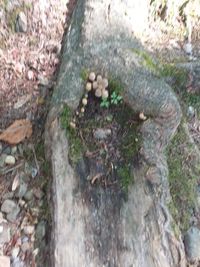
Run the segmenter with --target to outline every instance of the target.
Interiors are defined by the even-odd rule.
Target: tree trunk
[[[57,84],[54,93],[46,127],[46,141],[49,157],[52,164],[53,186],[53,220],[52,243],[52,267],[131,267],[186,267],[184,248],[181,238],[175,235],[171,226],[171,218],[167,205],[170,200],[168,181],[168,168],[164,154],[164,150],[175,132],[181,118],[180,107],[176,98],[170,87],[162,81],[150,74],[144,67],[138,57],[137,50],[144,50],[140,41],[140,29],[145,30],[148,17],[148,1],[118,0],[79,0],[77,4],[69,30],[64,39],[62,58]],[[136,112],[142,111],[150,118],[142,124],[142,131],[143,143],[138,166],[133,165],[132,172],[134,179],[134,184],[129,186],[128,199],[125,200],[121,194],[109,188],[104,189],[100,187],[90,188],[85,181],[89,171],[83,160],[76,169],[71,166],[68,159],[69,148],[68,141],[64,132],[61,128],[59,114],[63,103],[76,110],[83,93],[84,83],[80,76],[83,69],[89,69],[121,80],[124,86],[123,96],[127,104]],[[143,3],[143,14],[139,13],[138,8]]]

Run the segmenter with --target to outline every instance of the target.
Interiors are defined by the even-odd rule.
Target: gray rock
[[[12,266],[10,267],[25,267],[25,263],[24,262],[19,259],[21,258],[16,257],[18,258],[14,259],[13,263],[12,261]]]
[[[5,164],[12,165],[14,165],[16,161],[14,156],[10,155],[7,155],[5,159]]]
[[[28,201],[30,201],[33,197],[33,192],[34,191],[30,190],[26,192],[24,196],[24,199]]]
[[[10,226],[9,228],[8,224],[3,223],[1,226],[3,227],[3,231],[0,233],[0,244],[4,244],[10,241]]]
[[[23,33],[27,32],[27,28],[28,26],[27,22],[27,18],[25,14],[23,14],[25,13],[21,11],[18,15],[17,17],[16,24],[16,32],[25,32]]]
[[[28,186],[25,182],[21,181],[23,182],[20,182],[20,184],[17,190],[15,195],[17,196],[15,197],[22,198],[23,198],[27,191],[28,187]]]
[[[107,129],[99,128],[95,130],[94,133],[94,138],[99,140],[103,140],[109,137],[111,134],[112,133],[110,129]]]
[[[188,257],[190,261],[199,261],[200,259],[200,229],[196,227],[191,227],[187,232],[185,235],[184,239],[185,249]]]
[[[18,205],[15,209],[16,210],[11,211],[13,212],[8,213],[6,217],[8,221],[14,223],[15,222],[20,211],[20,209]]]
[[[35,229],[36,228],[32,225],[27,225],[29,226],[25,226],[23,230],[25,235],[32,235],[34,233]]]
[[[189,119],[193,118],[195,115],[195,110],[193,106],[189,106],[187,111],[187,115]]]
[[[42,222],[39,222],[36,228],[36,239],[40,241],[44,238],[46,231],[46,225],[45,221],[40,221]]]
[[[1,211],[7,214],[12,212],[18,207],[17,204],[12,200],[8,199],[4,201],[1,207]]]

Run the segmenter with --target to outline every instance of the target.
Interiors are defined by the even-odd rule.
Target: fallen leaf
[[[32,125],[30,121],[25,119],[21,119],[23,120],[17,120],[12,124],[1,134],[0,135],[0,140],[1,140],[10,144],[17,144],[24,140],[25,138],[29,138],[32,134]]]
[[[12,191],[15,191],[19,185],[19,175],[18,172],[14,179],[12,185]]]

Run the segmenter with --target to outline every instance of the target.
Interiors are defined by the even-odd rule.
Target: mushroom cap
[[[88,82],[86,84],[86,88],[85,86],[86,91],[91,91],[92,87],[92,83]]]
[[[98,88],[95,92],[95,96],[97,97],[101,97],[102,95],[102,90]]]
[[[108,79],[105,78],[102,80],[102,84],[104,88],[107,88],[108,86]]]
[[[85,107],[87,104],[87,99],[85,98],[82,99],[82,103]]]
[[[85,108],[83,106],[81,109],[81,113],[84,113],[85,112]]]
[[[101,81],[103,80],[101,75],[97,75],[97,82],[99,83],[103,82]]]
[[[76,128],[76,124],[74,122],[70,122],[70,127],[74,129]]]
[[[98,89],[103,90],[104,88],[102,83],[99,83],[98,85]]]
[[[102,98],[106,98],[104,99],[108,98],[109,95],[108,90],[102,90]]]
[[[141,112],[139,114],[139,118],[142,120],[146,120],[148,118],[143,114],[145,113]]]
[[[93,72],[92,71],[89,75],[89,80],[93,82],[95,80],[96,76],[97,75]]]
[[[95,91],[98,87],[98,85],[97,81],[94,81],[92,85],[92,86]]]

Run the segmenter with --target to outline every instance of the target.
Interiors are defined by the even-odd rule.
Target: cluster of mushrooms
[[[84,113],[85,111],[85,106],[86,106],[88,102],[87,100],[88,96],[88,92],[93,91],[95,96],[99,98],[107,99],[109,95],[109,93],[107,89],[106,89],[108,86],[108,80],[107,78],[103,78],[101,75],[97,75],[93,72],[91,72],[88,77],[88,80],[85,87],[86,92],[83,98],[82,97],[82,102],[81,113]]]

